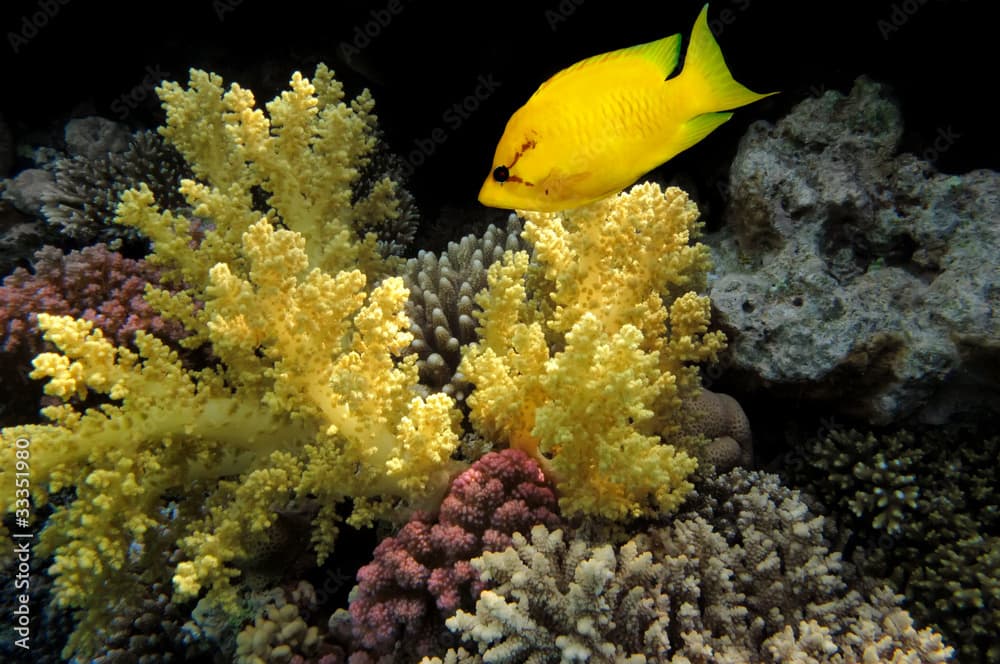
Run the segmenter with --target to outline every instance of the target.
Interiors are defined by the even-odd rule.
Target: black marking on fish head
[[[515,153],[509,164],[499,164],[493,171],[492,175],[494,180],[500,183],[508,182],[522,183],[528,186],[534,186],[533,183],[526,181],[520,177],[511,173],[519,160],[527,152],[535,148],[538,143],[532,139],[526,139]]]

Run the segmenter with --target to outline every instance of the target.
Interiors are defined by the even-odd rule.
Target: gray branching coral
[[[444,661],[531,662],[581,661],[658,662],[937,662],[949,660],[952,652],[930,628],[918,631],[895,595],[884,586],[868,593],[828,547],[823,536],[823,518],[812,515],[797,493],[779,484],[777,476],[738,469],[705,482],[673,523],[637,536],[619,546],[536,527],[503,552],[488,553],[472,562],[493,587],[481,594],[474,614],[459,611],[447,624],[477,648],[478,654],[451,652]]]
[[[88,242],[99,241],[113,241],[119,238],[135,238],[137,231],[112,223],[122,193],[145,183],[154,194],[159,205],[167,209],[177,209],[187,205],[177,190],[182,178],[190,177],[190,171],[177,150],[167,144],[153,131],[140,131],[134,134],[127,148],[121,153],[108,152],[98,157],[76,156],[59,159],[54,166],[55,176],[54,186],[43,198],[42,212],[48,222],[60,226],[69,237]]]
[[[433,391],[442,391],[462,403],[472,387],[457,370],[461,357],[459,349],[477,339],[475,313],[481,309],[474,299],[475,295],[487,285],[487,269],[508,251],[523,250],[525,243],[520,237],[521,221],[512,213],[504,230],[491,224],[481,237],[470,235],[448,245],[448,249],[441,256],[424,251],[408,261],[403,275],[410,293],[407,309],[414,338],[409,351],[417,353],[421,384]]]
[[[378,236],[377,242],[380,253],[384,256],[403,256],[412,243],[420,221],[419,212],[414,197],[404,185],[406,179],[404,163],[401,157],[391,151],[384,141],[382,131],[376,128],[373,133],[377,140],[372,151],[360,173],[353,195],[355,203],[372,195],[380,183],[388,179],[396,183],[395,192],[399,215],[369,224],[363,224],[359,229],[360,233],[373,232]]]

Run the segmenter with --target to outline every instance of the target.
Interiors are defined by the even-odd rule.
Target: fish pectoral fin
[[[693,146],[702,140],[713,131],[732,117],[733,112],[721,112],[717,113],[708,113],[697,116],[682,124],[678,129],[674,139],[669,147],[670,153],[669,158]]]
[[[571,172],[565,172],[554,168],[539,184],[543,195],[548,196],[553,196],[564,197],[566,193],[570,192],[590,176],[590,171]]]

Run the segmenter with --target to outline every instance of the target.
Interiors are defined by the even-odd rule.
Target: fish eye
[[[501,165],[494,169],[493,174],[493,178],[498,182],[502,183],[506,181],[509,177],[509,172],[507,166]]]

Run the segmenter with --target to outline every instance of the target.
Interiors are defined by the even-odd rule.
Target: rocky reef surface
[[[973,409],[1000,412],[1000,396],[995,383],[1000,357],[1000,174],[985,169],[954,176],[937,172],[932,164],[912,154],[898,153],[903,133],[901,113],[884,86],[861,77],[847,96],[833,91],[804,101],[777,123],[756,122],[743,138],[730,172],[729,198],[723,230],[706,238],[713,250],[716,271],[710,278],[710,294],[717,319],[731,340],[727,372],[740,387],[813,402],[827,410],[882,426],[907,421],[939,423]]]

